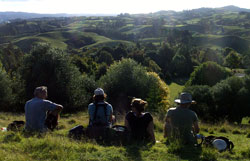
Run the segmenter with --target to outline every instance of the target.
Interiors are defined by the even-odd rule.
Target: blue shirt
[[[47,128],[45,125],[46,113],[49,109],[50,110],[52,111],[56,109],[57,106],[58,105],[50,101],[38,98],[34,98],[26,102],[25,107],[25,116],[26,120],[25,129],[27,130],[38,131],[43,132],[47,130]]]
[[[111,105],[106,102],[103,101],[101,102],[96,103],[98,104],[98,109],[96,115],[96,120],[94,121],[105,123],[103,124],[111,125],[110,118],[113,112],[113,109]],[[90,103],[92,104],[89,104],[88,108],[88,112],[90,117],[90,123],[88,124],[93,125],[94,115],[96,108],[95,104],[94,103]],[[104,109],[105,105],[106,104],[107,104],[106,109],[106,117],[105,114]]]

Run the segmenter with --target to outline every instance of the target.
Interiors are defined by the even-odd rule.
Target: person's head
[[[131,103],[132,111],[138,114],[142,113],[145,109],[145,107],[147,104],[147,102],[139,98],[135,98],[133,99],[132,99]]]
[[[45,86],[39,86],[41,87],[36,87],[36,89],[34,91],[34,96],[38,98],[45,99],[47,98],[47,87]]]
[[[106,97],[106,95],[103,89],[102,88],[98,88],[94,91],[94,95],[93,98],[94,102],[104,101],[104,100]]]
[[[188,93],[184,93],[186,92],[180,94],[180,98],[175,100],[176,103],[181,107],[186,108],[188,108],[192,105],[190,104],[195,104],[195,101],[192,100],[192,95]]]

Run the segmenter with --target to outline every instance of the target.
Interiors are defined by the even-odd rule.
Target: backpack
[[[128,142],[130,137],[130,134],[126,126],[119,125],[115,125],[113,126],[112,127],[110,133],[111,143],[120,144],[124,144]]]
[[[108,104],[107,103],[103,104],[99,104],[95,103],[94,105],[95,105],[94,117],[92,121],[92,126],[101,127],[109,126],[108,125],[108,120],[106,120],[106,123],[103,122],[97,119],[97,112],[99,108],[99,106],[104,106],[104,115],[106,119],[107,117],[107,106]]]
[[[14,121],[7,126],[7,131],[18,131],[22,129],[23,127],[24,129],[25,122],[23,121],[15,121],[17,120]]]
[[[86,131],[82,125],[78,125],[76,126],[71,129],[70,130],[68,136],[71,138],[79,140],[83,137],[81,136],[84,136],[86,133]]]
[[[231,151],[234,147],[234,145],[232,141],[225,137],[221,136],[218,137],[211,135],[210,136],[204,137],[202,143],[203,145],[208,146],[212,146],[219,150],[219,151],[223,151],[227,150]]]

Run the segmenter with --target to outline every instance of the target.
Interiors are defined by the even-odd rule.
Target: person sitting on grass
[[[45,126],[45,122],[48,110],[49,111],[51,111],[51,114],[57,117],[63,108],[63,106],[59,104],[54,103],[48,100],[46,100],[47,96],[47,87],[43,86],[39,87],[37,87],[34,91],[34,98],[26,102],[25,107],[25,120],[26,118],[25,130],[27,131],[46,132],[48,129],[46,125]]]
[[[167,112],[165,121],[164,136],[171,140],[168,141],[170,141],[174,139],[178,139],[184,144],[191,144],[193,145],[197,143],[196,136],[196,134],[200,132],[199,131],[198,118],[195,112],[189,109],[189,108],[193,102],[194,103],[196,102],[192,100],[192,98],[191,94],[187,93],[181,93],[180,98],[181,99],[176,99],[175,102],[179,105],[175,108],[170,108]]]
[[[111,127],[112,125],[113,115],[113,110],[112,105],[107,102],[104,101],[107,95],[105,94],[103,89],[102,88],[98,88],[94,91],[94,95],[93,98],[94,102],[90,104],[89,104],[88,108],[89,118],[89,127]]]
[[[134,98],[131,103],[132,111],[128,112],[125,118],[125,126],[127,127],[131,134],[132,140],[137,141],[150,141],[154,143],[155,143],[154,126],[153,122],[153,118],[150,113],[146,112],[144,114],[145,107],[147,104],[147,102],[139,98]]]

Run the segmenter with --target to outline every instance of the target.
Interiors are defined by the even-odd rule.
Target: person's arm
[[[111,107],[110,112],[110,116],[109,121],[112,122],[113,122],[113,108],[110,104]]]
[[[149,133],[150,139],[154,144],[156,142],[154,132],[154,126],[153,121],[151,121],[148,126],[147,131]]]
[[[193,126],[193,133],[195,134],[199,133],[200,129],[198,123],[198,117],[196,113],[194,113]]]
[[[198,123],[198,121],[195,121],[193,124],[193,131],[195,134],[199,133],[200,129]]]
[[[56,104],[56,105],[55,109],[50,113],[53,114],[54,116],[58,116],[59,115],[63,108],[63,106],[59,104]]]
[[[130,128],[128,120],[125,118],[125,125],[130,132],[131,130],[131,128]]]
[[[164,136],[165,138],[169,136],[170,136],[171,132],[171,118],[168,116],[167,115],[165,119],[164,130]]]

